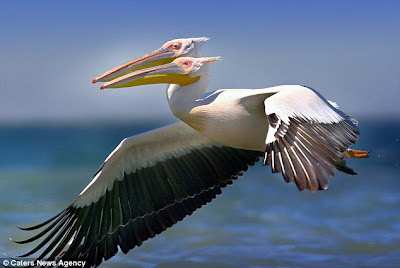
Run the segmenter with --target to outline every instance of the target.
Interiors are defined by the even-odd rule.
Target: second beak
[[[174,62],[141,70],[136,71],[115,79],[102,85],[99,89],[112,88],[131,87],[135,86],[151,84],[158,84],[162,83],[173,84],[179,84],[180,86],[184,86],[196,82],[199,78],[199,76],[190,76],[188,72],[180,67]]]

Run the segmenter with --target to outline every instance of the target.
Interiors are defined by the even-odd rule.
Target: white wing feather
[[[212,142],[205,136],[183,123],[177,123],[172,125],[127,138],[122,141],[107,158],[100,169],[89,184],[80,194],[74,203],[74,207],[80,207],[87,206],[94,202],[97,202],[101,196],[103,196],[106,190],[111,191],[115,180],[122,180],[125,174],[133,173],[138,169],[145,168],[173,157],[177,158],[186,154],[195,149],[214,146],[222,146]]]

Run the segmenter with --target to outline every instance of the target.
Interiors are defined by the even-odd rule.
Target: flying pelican
[[[168,228],[221,194],[221,189],[230,184],[263,156],[265,165],[270,165],[273,172],[281,172],[286,182],[295,182],[299,190],[309,189],[313,192],[328,188],[328,178],[333,176],[332,169],[346,157],[362,157],[366,155],[364,151],[349,150],[349,146],[357,141],[359,132],[354,119],[340,111],[336,105],[328,101],[313,89],[297,85],[286,85],[260,89],[218,90],[204,95],[209,83],[208,71],[210,64],[219,61],[219,57],[197,58],[180,56],[196,56],[199,47],[206,39],[178,39],[166,43],[161,49],[118,67],[94,79],[93,82],[107,81],[101,88],[137,86],[154,83],[169,83],[167,97],[172,113],[183,122],[124,139],[106,159],[89,184],[68,207],[52,218],[38,225],[20,229],[29,231],[42,229],[39,233],[28,239],[15,242],[23,244],[44,238],[35,248],[20,257],[27,257],[43,249],[37,258],[87,260],[86,267],[96,266],[115,255],[119,248],[125,253]],[[348,173],[353,172],[342,165]]]

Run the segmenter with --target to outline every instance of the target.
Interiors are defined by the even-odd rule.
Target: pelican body
[[[95,78],[91,82],[105,82],[100,89],[139,86],[149,84],[169,84],[166,94],[171,111],[182,122],[124,139],[106,159],[89,184],[68,207],[52,218],[40,224],[22,229],[28,231],[42,229],[38,234],[16,243],[24,244],[43,238],[42,242],[22,257],[26,257],[40,251],[39,259],[57,260],[61,258],[87,261],[87,267],[97,266],[117,253],[119,248],[125,253],[168,228],[221,194],[221,189],[231,184],[245,171],[262,157],[265,165],[271,166],[272,172],[281,172],[286,182],[295,182],[299,190],[308,189],[312,191],[327,189],[335,167],[347,173],[355,173],[345,165],[344,157],[367,158],[367,152],[349,149],[350,145],[356,142],[359,134],[356,121],[341,111],[336,104],[327,100],[313,89],[298,85],[284,85],[259,89],[223,89],[207,93],[209,82],[209,68],[219,57],[199,57],[199,48],[208,38],[198,38],[176,39],[164,44],[160,49],[117,67]]]

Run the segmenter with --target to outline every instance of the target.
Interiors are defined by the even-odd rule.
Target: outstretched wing
[[[44,239],[34,249],[21,256],[26,257],[40,251],[39,260],[46,257],[50,260],[61,258],[79,260],[87,260],[88,267],[95,266],[115,255],[119,248],[125,253],[136,246],[140,246],[142,242],[160,233],[221,194],[221,189],[238,177],[249,165],[253,165],[263,153],[259,152],[229,148],[212,142],[206,137],[181,122],[161,129],[124,139],[105,161],[89,184],[71,205],[54,217],[38,225],[21,229],[29,231],[41,229],[38,234],[18,243],[30,243],[40,238]]]
[[[299,190],[309,189],[314,192],[318,189],[327,189],[329,182],[327,177],[333,177],[333,168],[343,158],[344,154],[351,144],[355,143],[358,138],[359,131],[355,123],[356,121],[333,106],[314,90],[301,86],[283,86],[278,92],[264,100],[265,110],[270,125],[266,140],[264,164],[271,166],[273,172],[282,172],[286,182],[295,182]]]

